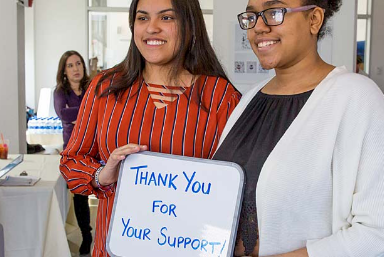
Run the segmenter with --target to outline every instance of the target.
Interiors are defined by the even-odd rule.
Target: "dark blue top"
[[[63,127],[63,139],[64,143],[63,148],[65,149],[66,145],[67,145],[71,135],[74,125],[72,122],[76,121],[79,110],[80,105],[85,93],[84,90],[80,96],[76,95],[73,90],[70,90],[69,94],[66,94],[64,91],[55,89],[54,94],[54,105],[55,111],[59,118],[61,119]]]

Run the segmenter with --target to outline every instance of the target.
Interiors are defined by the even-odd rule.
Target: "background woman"
[[[325,22],[340,8],[341,0],[293,0],[287,1],[249,0],[246,11],[238,16],[241,28],[246,29],[249,41],[263,68],[275,70],[276,76],[259,84],[244,97],[231,116],[223,133],[223,142],[215,155],[215,159],[235,161],[245,168],[247,177],[236,255],[269,256],[330,256],[381,256],[384,252],[384,139],[384,98],[382,92],[370,79],[347,71],[345,67],[335,67],[322,61],[317,51],[317,42],[324,34]],[[259,244],[257,244],[257,227],[259,234]]]
[[[63,129],[63,139],[64,143],[63,148],[66,148],[79,112],[79,108],[87,87],[88,77],[85,64],[82,56],[77,51],[67,51],[62,56],[59,63],[56,81],[58,82],[54,94],[54,105],[56,113],[62,121]],[[89,254],[92,241],[90,222],[90,212],[87,195],[74,194],[74,209],[78,224],[82,234],[83,240],[79,250],[80,254]]]
[[[94,194],[100,199],[99,204],[93,256],[107,256],[106,241],[114,198],[115,183],[118,177],[119,162],[127,155],[145,150],[180,155],[209,158],[213,155],[228,117],[238,102],[240,95],[228,81],[224,72],[213,51],[207,34],[203,17],[198,0],[133,0],[130,9],[130,27],[133,35],[128,54],[124,61],[115,67],[100,74],[92,81],[82,103],[76,124],[70,141],[63,153],[60,169],[72,192],[88,194]]]

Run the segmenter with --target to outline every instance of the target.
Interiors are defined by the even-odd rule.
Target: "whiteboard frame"
[[[245,185],[245,175],[244,171],[241,166],[233,162],[223,161],[183,156],[155,152],[143,151],[145,152],[134,153],[136,154],[152,156],[159,157],[163,157],[173,159],[190,161],[194,162],[214,164],[219,165],[232,167],[236,169],[239,173],[240,179],[239,187],[237,191],[237,198],[236,202],[235,211],[232,224],[231,233],[229,240],[228,248],[227,257],[233,257],[237,232],[238,227],[243,196]],[[115,214],[116,205],[118,200],[119,191],[121,183],[121,177],[125,164],[125,159],[121,164],[119,171],[119,176],[117,181],[117,185],[115,195],[108,232],[112,230],[114,220],[112,218]],[[112,251],[109,246],[110,238],[110,233],[108,233],[106,243],[106,249],[108,253],[111,257],[126,257],[122,256],[115,255]],[[142,255],[145,256],[145,253]]]

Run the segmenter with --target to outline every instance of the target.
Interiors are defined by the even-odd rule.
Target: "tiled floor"
[[[73,208],[73,199],[72,201],[68,215],[66,225],[66,230],[67,238],[72,257],[78,257],[79,255],[79,248],[81,244],[82,240],[81,232],[77,224],[77,223]],[[97,209],[98,200],[94,197],[90,197],[89,199],[91,215],[91,225],[93,229],[92,232],[92,236],[94,239],[95,227],[95,223],[96,219]],[[92,246],[93,248],[93,243]]]

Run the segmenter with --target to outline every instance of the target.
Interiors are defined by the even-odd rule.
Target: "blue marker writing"
[[[122,218],[122,223],[124,227],[124,228],[123,232],[121,236],[123,237],[126,236],[129,238],[135,238],[141,240],[151,240],[149,236],[149,235],[151,231],[149,228],[142,229],[141,227],[140,229],[129,226],[131,219],[128,219],[126,223],[124,220],[124,218]]]
[[[195,173],[194,171],[191,177],[189,178],[185,171],[183,171],[183,174],[186,179],[188,184],[187,185],[185,191],[186,192],[188,192],[190,186],[193,193],[198,193],[201,191],[202,193],[207,195],[210,194],[211,187],[211,183],[208,183],[207,188],[205,188],[206,186],[205,182],[202,183],[198,181],[193,181],[196,174],[196,170]]]
[[[139,185],[154,186],[162,186],[177,190],[177,186],[176,186],[175,182],[178,176],[171,173],[164,175],[160,173],[151,172],[143,170],[141,170],[149,167],[146,165],[142,165],[144,166],[130,167],[131,170],[136,170],[135,183],[135,185],[141,184]]]

